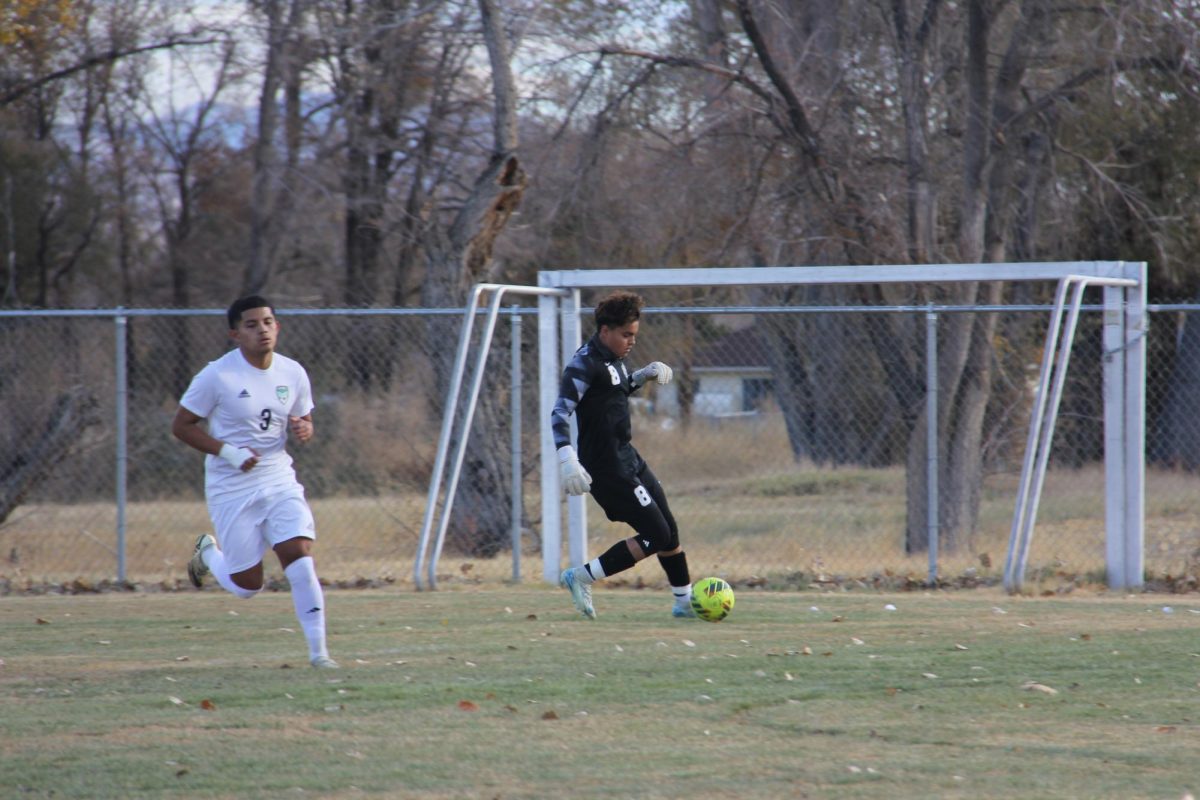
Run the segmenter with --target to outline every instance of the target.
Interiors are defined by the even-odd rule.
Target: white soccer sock
[[[596,580],[605,577],[605,573],[600,563],[599,557],[586,564],[584,568],[579,569],[578,572],[584,584],[591,584]]]
[[[221,550],[215,546],[204,548],[201,554],[201,558],[220,586],[241,599],[248,599],[255,596],[260,590],[254,590],[243,588],[232,581],[227,563]]]
[[[672,586],[671,589],[676,606],[690,606],[691,588],[690,584],[681,587]]]
[[[328,656],[326,644],[324,599],[322,588],[317,577],[313,557],[307,556],[298,559],[285,568],[284,573],[289,582],[296,615],[301,625],[308,644],[310,660],[323,656]]]

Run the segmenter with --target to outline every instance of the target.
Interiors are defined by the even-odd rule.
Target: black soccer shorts
[[[644,460],[635,477],[595,475],[590,490],[593,497],[605,512],[609,520],[630,524],[637,534],[636,538],[646,555],[658,552],[667,552],[679,547],[678,529],[660,483]]]

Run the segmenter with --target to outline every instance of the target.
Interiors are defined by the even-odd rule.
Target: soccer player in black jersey
[[[653,553],[662,565],[674,596],[673,617],[691,617],[689,572],[676,524],[659,481],[632,444],[628,397],[652,379],[661,385],[670,382],[674,374],[669,366],[657,360],[630,374],[624,361],[636,342],[643,299],[631,292],[616,292],[603,299],[595,309],[596,334],[578,350],[564,370],[559,395],[552,413],[552,428],[560,462],[560,472],[565,492],[578,496],[589,491],[610,520],[628,523],[637,534],[617,543],[587,564],[565,570],[560,577],[560,585],[570,591],[575,606],[586,618],[595,618],[590,586],[595,580],[621,573]],[[569,416],[575,412],[578,423],[578,455],[570,442]]]

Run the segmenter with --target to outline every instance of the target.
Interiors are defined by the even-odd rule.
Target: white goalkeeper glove
[[[568,445],[558,448],[558,453],[560,461],[560,474],[563,487],[566,493],[573,496],[581,496],[590,489],[591,477],[580,463],[573,448]]]
[[[218,455],[236,469],[242,470],[244,464],[251,459],[257,458],[257,454],[248,448],[240,447],[235,447],[227,443],[223,443]]]
[[[664,385],[669,383],[673,378],[673,371],[671,367],[660,361],[655,361],[634,372],[632,378],[640,385],[644,385],[651,378],[655,379],[659,385]]]

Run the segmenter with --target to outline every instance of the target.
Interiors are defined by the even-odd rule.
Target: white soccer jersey
[[[233,446],[251,448],[261,456],[258,463],[247,472],[242,472],[218,456],[209,455],[206,459],[206,494],[209,500],[295,482],[292,460],[286,449],[289,416],[306,416],[313,408],[310,382],[305,369],[296,361],[274,352],[269,369],[261,370],[248,363],[239,349],[234,349],[208,365],[196,375],[179,403],[186,409],[207,420],[210,436]]]

